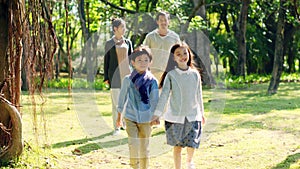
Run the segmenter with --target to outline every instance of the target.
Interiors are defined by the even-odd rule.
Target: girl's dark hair
[[[165,70],[160,79],[159,88],[163,88],[162,87],[164,83],[165,78],[168,72],[175,69],[178,65],[176,61],[174,59],[174,53],[176,49],[182,47],[187,49],[188,50],[189,58],[187,64],[188,67],[194,68],[193,63],[193,54],[189,46],[184,42],[180,42],[180,43],[175,44],[171,47],[170,52],[170,53],[166,69]]]
[[[123,19],[119,18],[113,18],[111,19],[112,25],[112,30],[114,31],[115,26],[117,29],[121,24],[125,24],[125,21]]]
[[[170,16],[168,12],[161,11],[157,13],[156,17],[156,21],[160,20],[159,19],[159,16],[166,16],[166,17],[169,21],[170,17]]]
[[[141,45],[137,47],[129,57],[131,61],[132,60],[134,61],[136,58],[137,57],[142,55],[145,54],[149,57],[150,61],[152,60],[152,55],[151,51],[149,47],[145,45]]]

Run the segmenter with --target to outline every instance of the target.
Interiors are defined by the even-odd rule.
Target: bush
[[[246,75],[246,77],[244,78],[240,76],[234,76],[230,75],[226,76],[225,83],[226,81],[226,88],[245,88],[249,87],[249,85],[253,84],[257,84],[266,83],[270,82],[271,76],[272,75],[265,75],[253,74],[249,74],[251,75]],[[283,73],[281,77],[281,82],[300,82],[300,75],[299,73],[295,73],[291,74]]]
[[[107,90],[109,87],[103,82],[103,78],[101,77],[96,77],[95,82],[91,83],[92,82],[87,82],[87,80],[83,78],[79,78],[71,79],[71,87],[74,89],[88,89],[103,90]],[[50,88],[63,89],[67,89],[69,85],[69,79],[67,78],[60,78],[57,80],[53,79],[53,80],[48,81],[47,87]]]

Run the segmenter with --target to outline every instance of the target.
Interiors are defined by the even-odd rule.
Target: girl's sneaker
[[[116,136],[120,134],[120,129],[116,129],[114,130],[112,135],[115,136]]]
[[[192,162],[188,163],[187,164],[187,169],[196,169],[195,164]]]

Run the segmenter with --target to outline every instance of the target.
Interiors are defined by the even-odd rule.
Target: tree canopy
[[[276,93],[282,72],[291,73],[300,72],[300,9],[298,0],[266,0],[262,1],[256,0],[251,1],[223,0],[151,0],[102,0],[98,1],[92,0],[19,0],[0,0],[0,21],[1,25],[0,44],[0,93],[13,105],[19,108],[21,86],[28,89],[33,96],[38,89],[40,93],[46,81],[60,77],[59,73],[63,71],[69,73],[69,79],[73,78],[73,71],[79,76],[85,74],[88,82],[94,82],[96,74],[101,74],[102,63],[101,58],[104,54],[104,43],[112,35],[110,22],[113,17],[123,17],[126,21],[128,30],[126,36],[132,40],[134,47],[142,43],[147,33],[156,28],[155,13],[162,10],[169,12],[172,20],[169,28],[180,34],[181,38],[187,41],[199,58],[198,65],[202,74],[204,84],[211,85],[216,83],[211,77],[212,69],[210,64],[215,63],[223,65],[222,69],[230,76],[243,76],[253,74],[267,74],[272,76],[268,92],[271,94]],[[0,124],[4,126],[11,126],[10,111],[3,111],[0,117]],[[0,147],[4,147],[11,142],[1,138]],[[2,127],[0,131],[1,137],[6,130]],[[4,106],[0,105],[0,111],[4,110]],[[198,42],[196,38],[206,39]]]
[[[237,45],[242,42],[236,41],[235,33],[238,29],[237,25],[242,6],[242,2],[233,0],[221,1],[206,1],[203,4],[205,8],[205,16],[201,16],[198,9],[196,14],[190,17],[191,13],[198,3],[197,1],[175,1],[171,0],[163,1],[145,1],[141,0],[137,1],[124,0],[118,1],[93,1],[68,1],[69,21],[70,28],[69,33],[71,41],[70,45],[72,60],[82,55],[79,50],[85,42],[92,34],[99,33],[104,35],[102,42],[111,35],[110,26],[110,19],[113,17],[124,17],[128,24],[128,30],[127,35],[132,39],[134,46],[142,43],[144,36],[149,30],[154,29],[155,23],[153,19],[155,12],[161,10],[167,11],[171,14],[174,21],[171,26],[171,30],[181,33],[182,25],[190,20],[189,31],[193,29],[204,31],[217,51],[223,65],[226,70],[232,75],[241,75],[239,71],[244,69],[239,68],[238,63],[240,50]],[[245,62],[244,66],[245,74],[270,74],[273,69],[273,65],[275,49],[276,33],[280,6],[280,1],[250,1],[244,20],[247,19],[245,26],[245,37],[244,42],[246,46],[245,55]],[[300,45],[298,40],[299,36],[299,8],[296,1],[287,1],[283,6],[286,13],[284,24],[284,34],[286,35],[284,39],[284,71],[291,73],[299,70],[299,47]],[[66,34],[64,30],[66,21],[63,3],[61,0],[48,6],[52,11],[56,34],[60,42],[60,50],[66,51]],[[152,16],[152,21],[148,19],[146,24],[140,24],[140,27],[136,28],[136,22],[133,22],[132,16],[146,15]],[[147,19],[143,18],[139,18],[139,22]],[[68,61],[65,59],[66,65]]]

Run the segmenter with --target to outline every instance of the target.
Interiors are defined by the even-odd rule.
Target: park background
[[[171,29],[178,33],[182,39],[189,43],[196,55],[197,64],[203,79],[205,106],[208,118],[200,148],[196,153],[196,165],[202,168],[300,168],[299,121],[299,79],[300,42],[299,1],[295,0],[258,1],[254,0],[196,1],[155,0],[151,1],[137,0],[94,1],[90,0],[67,1],[59,0],[55,1],[35,0],[28,1],[16,0],[0,0],[0,21],[1,25],[0,52],[0,86],[1,92],[0,117],[1,131],[0,152],[1,166],[9,168],[129,168],[127,157],[114,152],[126,149],[126,134],[121,138],[112,138],[109,130],[98,133],[97,122],[110,124],[110,99],[109,90],[103,82],[103,67],[104,43],[111,35],[110,18],[115,17],[123,17],[127,23],[126,37],[131,39],[135,47],[142,43],[147,33],[156,27],[154,18],[157,11],[164,10],[171,14]],[[170,150],[151,158],[151,167],[156,168],[172,168],[172,156]],[[164,136],[163,128],[159,127],[153,131],[153,137]],[[82,112],[95,109],[96,114],[80,116]],[[96,122],[84,122],[88,119]],[[16,116],[12,112],[19,112]]]

